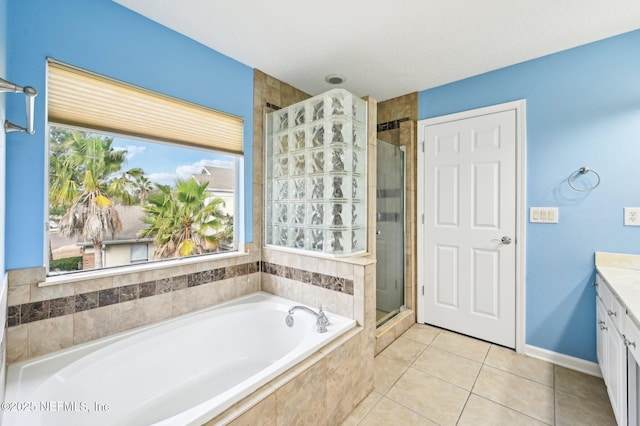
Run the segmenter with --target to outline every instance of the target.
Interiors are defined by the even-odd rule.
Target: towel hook
[[[567,181],[570,187],[575,190],[581,192],[589,192],[593,190],[599,186],[601,182],[601,178],[599,174],[594,170],[590,169],[586,167],[582,167],[575,171],[568,177]],[[576,176],[581,175],[587,174],[588,173],[594,173],[597,179],[596,183],[592,186],[588,188],[579,188],[573,185],[572,181]]]

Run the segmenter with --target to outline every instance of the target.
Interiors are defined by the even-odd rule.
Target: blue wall
[[[14,134],[7,135],[7,162],[6,269],[13,269],[43,266],[45,206],[45,86],[46,56],[175,97],[244,117],[245,179],[245,239],[250,241],[252,233],[252,196],[253,70],[246,66],[145,18],[109,0],[30,0],[8,2],[8,47],[7,56],[8,78],[17,84],[34,86],[40,95],[36,101],[36,135]],[[10,120],[19,124],[24,121],[24,99],[15,95],[13,99],[7,99],[7,114]]]
[[[6,55],[7,23],[7,18],[8,0],[0,0],[0,77],[6,79]],[[4,131],[0,131],[0,230],[4,230],[5,216],[5,178],[6,163],[5,158],[6,148],[5,150],[6,135]],[[4,282],[5,268],[4,256],[5,246],[4,231],[3,235],[0,239],[0,286]],[[0,94],[0,123],[4,123],[5,119],[5,99],[8,94]]]
[[[419,96],[419,118],[423,119],[524,98],[527,103],[527,210],[531,206],[558,206],[560,223],[556,225],[528,223],[526,229],[526,342],[531,345],[595,362],[595,310],[594,293],[591,284],[594,280],[594,251],[604,251],[640,254],[640,228],[623,226],[623,207],[640,207],[640,30],[421,92]],[[583,165],[598,171],[603,179],[600,187],[590,193],[581,193],[571,190],[566,183],[568,175]]]

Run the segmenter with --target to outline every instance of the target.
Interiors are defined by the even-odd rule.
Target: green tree
[[[222,221],[222,230],[218,234],[218,239],[221,244],[232,245],[234,238],[234,226],[233,228],[234,221],[233,216],[225,213],[221,219]]]
[[[59,223],[59,231],[63,236],[72,237],[81,236],[83,240],[93,243],[96,268],[102,268],[102,243],[109,234],[113,238],[122,227],[119,215],[115,207],[115,202],[130,205],[134,200],[129,190],[132,179],[143,174],[141,169],[137,168],[122,172],[126,151],[112,148],[113,138],[64,129],[54,128],[51,135],[50,152],[50,174],[49,195],[51,209],[64,211]]]
[[[139,200],[141,205],[144,205],[146,200],[153,189],[152,182],[144,175],[136,177],[133,183],[134,194]]]
[[[144,210],[146,214],[144,221],[149,227],[139,232],[139,237],[153,237],[157,245],[154,255],[157,258],[168,258],[186,256],[215,251],[218,246],[218,236],[216,232],[222,225],[223,214],[220,207],[224,203],[222,199],[218,198],[209,199],[206,189],[208,183],[200,184],[194,179],[178,181],[174,189],[164,185],[156,185],[158,190],[151,193],[148,197]]]

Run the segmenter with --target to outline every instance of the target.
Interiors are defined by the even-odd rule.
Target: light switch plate
[[[624,226],[640,226],[640,207],[624,207]]]
[[[558,207],[530,207],[530,216],[529,220],[533,223],[559,223],[559,212]],[[640,215],[639,220],[640,222]]]

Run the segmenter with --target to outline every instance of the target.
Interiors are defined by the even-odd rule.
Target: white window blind
[[[234,154],[242,154],[243,128],[243,120],[238,117],[171,97],[49,59],[48,78],[48,121],[53,123],[78,127],[111,133],[129,135],[154,140],[171,142],[211,148]]]

